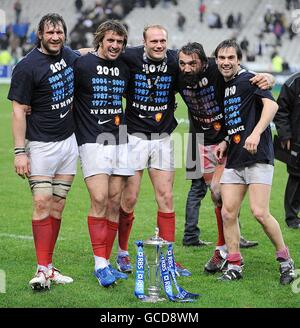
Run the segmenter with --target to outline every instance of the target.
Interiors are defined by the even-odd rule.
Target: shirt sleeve
[[[263,90],[257,87],[254,93],[254,94],[260,98],[267,98],[271,100],[275,101],[274,96],[273,98],[272,94],[270,90]]]
[[[17,64],[13,71],[12,76],[10,88],[8,96],[8,99],[12,101],[14,100],[20,103],[20,104],[29,105],[31,104],[31,100],[33,89],[33,83],[34,85],[32,73],[26,62],[21,62]]]

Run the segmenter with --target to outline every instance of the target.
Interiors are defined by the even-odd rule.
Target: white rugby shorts
[[[138,137],[134,135],[129,135],[130,155],[133,161],[135,171],[146,169],[144,168],[153,168],[166,171],[174,171],[174,149],[173,142],[170,136],[164,138],[152,140],[146,140]]]
[[[30,161],[31,172],[30,176],[42,176],[53,177],[57,174],[66,175],[75,175],[77,170],[78,148],[75,136],[73,133],[69,138],[61,141],[53,142],[27,141],[25,149]]]
[[[87,143],[79,146],[79,156],[82,170],[84,178],[99,174],[115,175],[126,176],[131,176],[135,174],[128,152],[128,144],[114,145],[105,145],[97,143]]]
[[[260,163],[256,163],[250,166],[238,169],[231,169],[225,168],[222,175],[220,182],[222,184],[243,184],[247,185],[252,184],[261,184],[272,185],[273,174],[274,170],[274,166],[269,164]]]

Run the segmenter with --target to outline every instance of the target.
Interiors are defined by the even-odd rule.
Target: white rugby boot
[[[49,270],[48,275],[49,273],[49,278],[51,281],[52,282],[56,284],[68,284],[73,282],[73,280],[71,277],[67,276],[61,274],[60,270],[54,267],[53,267]]]
[[[50,281],[48,274],[41,270],[38,270],[35,275],[30,281],[29,283],[30,287],[34,290],[40,291],[48,289],[50,289],[51,282]]]

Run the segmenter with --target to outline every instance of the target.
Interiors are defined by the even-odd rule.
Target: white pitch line
[[[32,236],[20,235],[5,233],[0,233],[0,237],[6,237],[16,239],[31,240],[34,238]]]
[[[16,239],[29,240],[33,240],[33,236],[20,235],[5,233],[0,233],[0,237],[4,237]],[[61,237],[57,238],[60,240],[64,240],[64,238],[59,238]]]

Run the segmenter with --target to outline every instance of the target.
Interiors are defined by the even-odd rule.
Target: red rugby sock
[[[241,254],[239,253],[230,253],[232,254],[228,254],[227,259],[228,263],[232,265],[242,266],[241,265]]]
[[[61,219],[54,218],[54,217],[50,215],[49,217],[51,221],[52,225],[52,234],[51,247],[49,251],[49,264],[52,263],[52,259],[54,250],[58,236],[60,229],[61,223]]]
[[[158,211],[157,214],[157,225],[159,229],[159,236],[165,240],[171,242],[175,242],[175,212],[169,213],[165,213]]]
[[[124,251],[128,251],[128,244],[134,218],[134,213],[132,212],[128,213],[126,212],[120,207],[119,213],[120,213],[119,219],[118,236],[118,243],[120,248]]]
[[[42,220],[32,220],[32,228],[33,234],[36,253],[37,261],[38,265],[41,265],[47,267],[49,263],[49,253],[51,249],[52,241],[52,224],[51,219],[48,215],[48,217]]]
[[[215,213],[217,222],[218,234],[217,246],[221,246],[225,245],[225,241],[223,229],[223,222],[221,212],[221,207],[215,207]]]
[[[120,225],[116,222],[110,221],[108,220],[107,226],[107,230],[106,249],[106,259],[109,260],[112,250],[115,238],[118,230],[118,225]]]
[[[108,221],[105,217],[96,217],[88,216],[88,227],[92,246],[94,255],[100,257],[106,258],[107,231]]]

